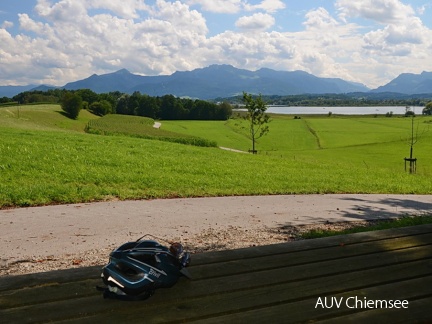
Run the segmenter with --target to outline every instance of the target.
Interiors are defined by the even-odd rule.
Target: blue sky
[[[125,68],[134,73],[145,75],[159,75],[203,67],[213,64],[231,64],[235,67],[256,70],[263,67],[286,71],[301,70],[323,77],[337,77],[362,83],[372,88],[385,84],[401,73],[419,73],[432,70],[432,1],[420,0],[314,0],[292,1],[270,0],[191,0],[179,1],[157,0],[0,0],[0,85],[48,84],[57,85],[84,78],[94,73],[101,74]]]

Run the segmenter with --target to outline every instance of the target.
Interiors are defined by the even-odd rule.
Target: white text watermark
[[[331,309],[332,308],[340,308],[345,307],[351,309],[373,309],[377,308],[396,309],[407,309],[409,305],[408,300],[386,299],[367,299],[367,297],[360,297],[355,296],[351,297],[318,297],[317,302],[316,300],[315,308]]]

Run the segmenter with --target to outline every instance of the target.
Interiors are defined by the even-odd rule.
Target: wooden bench
[[[424,323],[432,321],[432,224],[412,227],[293,242],[288,243],[193,255],[189,272],[195,277],[192,281],[182,278],[173,288],[157,290],[154,296],[145,301],[131,302],[103,299],[101,293],[95,290],[95,286],[101,284],[100,267],[93,267],[18,276],[0,277],[0,323],[37,323],[63,321],[70,323],[196,323],[292,323],[301,322],[344,323],[348,322],[369,323]],[[408,300],[408,308],[362,308],[358,301]],[[340,302],[340,306],[323,307],[324,301],[330,306],[329,302]]]

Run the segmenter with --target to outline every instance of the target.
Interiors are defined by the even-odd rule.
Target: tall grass
[[[215,141],[204,139],[197,136],[193,136],[186,134],[177,133],[153,127],[154,123],[154,119],[136,116],[116,115],[107,115],[99,119],[89,121],[85,129],[87,133],[102,135],[113,135],[128,136],[149,139],[154,139],[171,142],[206,147],[216,147],[217,145]]]

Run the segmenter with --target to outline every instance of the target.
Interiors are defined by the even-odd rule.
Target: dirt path
[[[221,149],[233,152],[240,153],[248,153],[248,152],[235,149],[224,147],[218,147]]]

